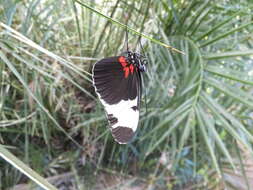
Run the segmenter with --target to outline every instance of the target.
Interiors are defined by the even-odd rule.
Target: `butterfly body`
[[[105,58],[99,61],[94,65],[93,70],[93,83],[96,92],[99,98],[105,109],[112,134],[114,138],[117,142],[121,144],[125,144],[129,142],[133,137],[138,125],[139,117],[140,101],[142,90],[142,85],[141,72],[144,72],[146,69],[145,65],[146,61],[144,57],[140,54],[129,51],[120,56],[111,57]]]

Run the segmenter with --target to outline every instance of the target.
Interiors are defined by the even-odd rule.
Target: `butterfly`
[[[92,72],[93,85],[96,93],[101,102],[105,109],[110,129],[114,138],[114,140],[120,144],[126,144],[131,141],[134,135],[138,125],[139,120],[140,104],[142,92],[142,78],[141,73],[146,71],[146,67],[147,61],[146,57],[140,54],[135,52],[127,51],[121,55],[112,57],[104,58],[96,63],[94,64]]]

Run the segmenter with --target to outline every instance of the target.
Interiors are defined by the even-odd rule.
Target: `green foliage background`
[[[106,0],[97,1],[51,0],[0,0],[0,141],[0,146],[1,188],[12,187],[20,183],[28,183],[30,179],[46,189],[54,188],[43,180],[48,177],[70,172],[73,174],[71,185],[75,189],[94,189],[97,182],[96,178],[101,171],[133,179],[122,184],[121,189],[142,180],[146,189],[181,189],[188,187],[195,189],[219,189],[232,188],[233,184],[227,181],[226,172],[239,172],[242,177],[241,185],[250,190],[250,181],[245,170],[245,151],[252,160],[253,92],[253,48],[253,3],[249,0],[237,1],[185,0],[163,0],[159,1],[143,0],[132,1]],[[113,141],[110,133],[106,127],[107,123],[102,106],[97,99],[91,84],[90,67],[98,60],[104,57],[116,55],[123,51],[125,40],[124,23],[130,28],[129,43],[130,49],[139,51],[138,41],[140,37],[149,60],[148,71],[144,76],[144,82],[147,101],[147,111],[143,105],[138,131],[134,141],[127,145],[119,145]],[[171,50],[161,45],[163,42],[185,53],[185,55]],[[44,179],[39,177],[33,172],[39,173]],[[111,17],[106,19],[103,14]]]

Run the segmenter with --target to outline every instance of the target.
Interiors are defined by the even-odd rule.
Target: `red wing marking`
[[[124,56],[120,56],[119,59],[120,64],[121,62],[122,67],[126,67],[127,66],[127,62]]]
[[[124,67],[123,69],[125,73],[125,78],[127,78],[129,74],[129,67]]]
[[[129,73],[133,74],[134,70],[134,65],[132,64],[128,64],[124,56],[120,56],[119,59],[118,59],[121,64],[122,65],[125,76],[126,79],[129,75]]]
[[[132,75],[134,71],[134,66],[132,64],[129,66],[131,73]]]

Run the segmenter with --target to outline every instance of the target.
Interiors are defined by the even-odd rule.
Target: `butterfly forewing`
[[[105,58],[96,63],[93,68],[93,84],[101,102],[105,108],[112,133],[113,136],[116,141],[122,144],[129,142],[131,140],[138,125],[139,115],[139,104],[141,92],[141,81],[140,74],[138,68],[131,64],[129,64],[124,56],[117,56],[113,57]]]

